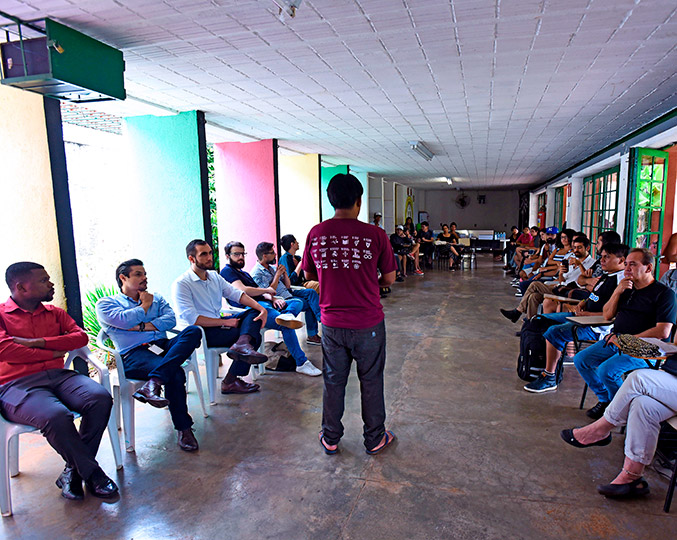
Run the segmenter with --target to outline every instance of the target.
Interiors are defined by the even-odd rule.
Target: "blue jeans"
[[[269,301],[260,301],[259,303],[266,308],[268,316],[265,328],[280,331],[282,334],[284,342],[295,361],[297,366],[300,366],[308,360],[298,341],[296,330],[278,325],[274,320],[282,313],[289,313],[296,316],[302,311],[303,303],[301,299],[292,298],[286,301],[287,305],[280,311],[276,310]]]
[[[648,367],[644,360],[621,354],[616,346],[612,344],[607,344],[602,340],[577,353],[574,358],[574,364],[582,377],[601,402],[606,403],[610,402],[623,383],[622,374],[637,369]]]
[[[305,311],[305,318],[308,336],[314,336],[318,334],[318,324],[321,320],[319,301],[319,295],[312,289],[304,289],[302,290],[293,290],[292,293],[295,299],[300,299],[303,303],[302,311]]]
[[[566,320],[574,314],[570,312],[555,313],[545,314],[541,316],[562,323],[551,327],[544,332],[543,337],[555,347],[558,351],[563,351],[568,343],[573,341],[573,328],[577,325]],[[598,341],[599,335],[590,327],[584,327],[580,326],[577,334],[579,339],[583,340]]]

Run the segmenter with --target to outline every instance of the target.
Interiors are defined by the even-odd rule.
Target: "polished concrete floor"
[[[362,445],[358,382],[353,375],[347,394],[346,431],[338,456],[325,456],[316,441],[321,417],[322,378],[270,373],[260,379],[262,390],[258,395],[220,396],[208,419],[202,418],[194,388],[189,397],[201,451],[190,455],[179,450],[166,411],[138,405],[137,453],[124,455],[124,469],[115,473],[109,442],[104,437],[99,457],[104,468],[121,485],[121,499],[111,503],[89,497],[80,503],[63,500],[53,483],[62,468],[58,457],[38,435],[22,435],[21,474],[12,480],[14,516],[1,521],[0,534],[6,538],[217,539],[336,539],[551,538],[660,539],[677,537],[677,502],[671,515],[661,512],[667,482],[651,470],[646,475],[653,493],[644,500],[624,502],[607,500],[596,493],[594,485],[612,480],[622,464],[622,435],[606,448],[577,450],[561,442],[558,431],[587,422],[577,405],[583,384],[573,367],[568,368],[560,391],[543,395],[527,394],[515,372],[518,347],[517,328],[500,315],[497,308],[513,306],[516,300],[498,264],[484,256],[477,270],[453,273],[436,270],[394,286],[392,295],[384,301],[388,333],[386,380],[388,427],[396,432],[399,441],[380,456],[367,456]],[[310,345],[307,349],[314,363],[321,364],[321,350]]]

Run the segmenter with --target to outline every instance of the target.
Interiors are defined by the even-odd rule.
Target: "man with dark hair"
[[[259,287],[251,275],[243,270],[246,256],[244,245],[239,242],[229,242],[226,247],[225,252],[228,263],[224,267],[221,272],[221,276],[236,288],[251,296],[255,300],[265,307],[268,314],[266,328],[280,331],[287,347],[296,364],[296,372],[310,376],[319,376],[322,372],[312,364],[299,344],[296,330],[302,327],[303,323],[295,318],[303,309],[303,301],[295,298],[287,300],[276,296],[276,290],[271,287]],[[237,308],[240,304],[234,304]]]
[[[574,363],[579,372],[592,391],[597,395],[599,402],[587,412],[588,417],[596,419],[600,418],[623,382],[622,375],[628,371],[648,367],[644,360],[623,354],[618,350],[615,334],[630,334],[639,337],[668,338],[677,315],[677,304],[674,293],[667,287],[654,279],[654,256],[648,249],[636,248],[630,251],[625,261],[624,276],[603,308],[603,315],[608,321],[615,318],[611,337],[577,353],[574,358]]]
[[[597,257],[592,267],[582,272],[576,283],[581,289],[570,293],[570,297],[582,300],[586,298],[589,292],[603,275],[603,271],[601,267],[601,255],[604,245],[608,244],[612,244],[616,245],[621,244],[621,239],[619,234],[614,231],[604,231],[598,235],[595,247]]]
[[[121,291],[117,295],[101,298],[96,304],[96,315],[103,329],[110,337],[121,356],[126,377],[148,381],[132,395],[139,401],[160,408],[168,407],[174,426],[178,433],[178,446],[185,451],[194,451],[198,449],[198,443],[191,428],[193,421],[188,413],[185,388],[186,378],[182,365],[200,344],[201,332],[196,326],[189,326],[172,339],[168,339],[166,331],[174,328],[176,322],[175,315],[169,304],[158,294],[152,294],[147,291],[147,275],[140,259],[130,259],[120,264],[116,270],[116,279]],[[165,396],[161,395],[163,385]]]
[[[186,325],[194,325],[202,327],[209,347],[229,347],[228,355],[233,361],[221,385],[221,394],[245,394],[259,391],[260,385],[247,382],[240,378],[250,373],[250,365],[267,362],[267,357],[257,351],[261,343],[261,326],[266,324],[267,314],[264,308],[242,291],[235,288],[214,270],[212,247],[203,240],[192,240],[185,250],[191,267],[172,283],[172,298],[181,322]],[[235,316],[221,316],[222,301],[224,299],[249,309]]]
[[[382,229],[384,229],[384,227],[382,223],[382,213],[380,212],[375,212],[373,215],[373,219],[372,224]]]
[[[433,232],[430,230],[428,221],[423,221],[421,224],[421,228],[417,233],[417,240],[420,245],[420,251],[423,255],[424,259],[424,264],[430,268],[432,268],[432,255],[434,251],[434,243]]]
[[[386,351],[386,337],[383,311],[379,297],[379,288],[391,286],[395,278],[396,262],[387,236],[383,230],[358,220],[362,199],[363,187],[353,175],[339,174],[332,178],[327,189],[330,202],[335,209],[335,216],[317,225],[310,231],[305,244],[303,268],[309,278],[319,277],[323,326],[324,330],[322,340],[324,364],[323,374],[324,384],[322,430],[319,435],[320,443],[327,454],[338,453],[338,444],[344,432],[342,422],[345,392],[352,361],[356,361],[361,392],[364,444],[368,454],[376,454],[388,446],[396,436],[385,428],[385,410],[383,377]]]
[[[295,255],[299,249],[299,244],[294,235],[289,234],[282,237],[280,240],[281,247],[285,251],[280,258],[280,264],[284,265],[287,271],[290,281],[293,286],[302,286],[306,288],[312,289],[319,294],[319,283],[315,281],[306,280],[302,268],[302,258]]]
[[[288,304],[294,300],[301,303],[300,311],[304,311],[307,331],[307,344],[321,345],[321,339],[318,333],[318,325],[321,321],[321,316],[319,302],[319,295],[313,289],[293,290],[284,265],[280,264],[275,267],[276,256],[273,243],[261,242],[256,248],[257,262],[251,272],[251,276],[260,288],[271,288],[276,291],[276,295],[282,297]]]
[[[103,498],[114,497],[118,491],[117,486],[102,470],[96,460],[96,454],[112,408],[112,398],[105,388],[85,375],[64,368],[64,355],[69,351],[84,347],[88,341],[87,335],[63,309],[42,303],[49,302],[54,298],[54,287],[43,266],[33,262],[20,262],[8,266],[5,279],[11,292],[10,298],[0,306],[0,412],[7,421],[33,426],[39,429],[53,448],[60,454],[67,464],[56,482],[66,499],[80,499],[84,498],[83,479],[92,495]],[[79,433],[73,423],[73,411],[82,415]]]
[[[573,329],[575,324],[566,320],[571,316],[586,316],[601,315],[604,306],[611,297],[618,284],[623,278],[625,262],[629,249],[627,245],[617,244],[608,244],[602,249],[601,258],[601,264],[604,274],[595,285],[589,297],[577,304],[572,312],[550,313],[543,316],[559,323],[547,329],[543,335],[546,341],[546,368],[537,379],[524,386],[525,391],[535,393],[553,391],[557,389],[556,368],[562,352],[569,342],[573,341]],[[579,340],[587,340],[596,341],[609,332],[610,327],[579,327],[577,331]]]

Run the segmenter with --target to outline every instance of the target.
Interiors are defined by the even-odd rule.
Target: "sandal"
[[[327,447],[327,444],[323,437],[323,431],[319,431],[319,441],[326,455],[333,455],[339,452],[338,445],[336,449],[332,450]]]
[[[395,434],[391,431],[385,431],[385,443],[381,446],[376,449],[372,450],[366,450],[367,455],[375,455],[379,453],[383,450],[395,440]]]
[[[573,429],[565,429],[567,430],[562,430],[560,434],[562,439],[567,443],[577,448],[585,448],[593,446],[606,446],[610,444],[612,440],[612,436],[611,433],[605,438],[595,442],[586,444],[581,443],[574,437],[573,433]]]
[[[647,481],[642,476],[633,482],[622,484],[610,484],[597,486],[597,491],[606,497],[611,498],[629,498],[646,495],[650,493],[650,489]]]

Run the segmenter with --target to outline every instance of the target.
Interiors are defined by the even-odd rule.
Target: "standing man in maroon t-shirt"
[[[322,339],[324,388],[322,430],[319,437],[326,454],[335,454],[344,431],[341,420],[344,410],[345,389],[350,371],[352,360],[356,361],[361,390],[362,415],[364,424],[364,443],[368,454],[377,454],[394,440],[394,433],[385,430],[384,374],[386,343],[384,315],[380,300],[379,287],[388,287],[394,282],[397,268],[394,254],[384,230],[358,220],[363,189],[357,178],[349,174],[338,174],[331,179],[327,189],[328,198],[335,210],[334,217],[315,226],[308,234],[303,259],[303,269],[308,279],[320,281],[320,304],[323,327]]]

